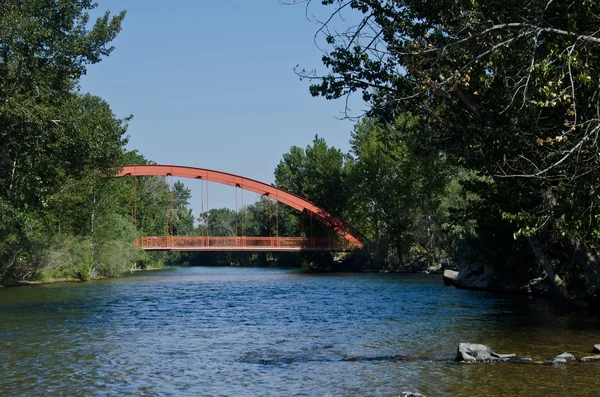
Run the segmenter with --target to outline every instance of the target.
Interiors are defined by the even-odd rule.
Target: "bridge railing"
[[[203,248],[209,249],[214,248],[224,249],[231,248],[287,248],[310,249],[345,249],[349,248],[347,241],[343,239],[319,238],[297,237],[251,237],[209,236],[140,236],[136,241],[135,245],[140,248],[149,249],[166,249]]]

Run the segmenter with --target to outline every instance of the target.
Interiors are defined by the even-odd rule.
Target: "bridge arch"
[[[345,222],[307,200],[284,190],[256,180],[237,175],[209,169],[171,165],[127,165],[116,176],[169,176],[204,180],[241,188],[270,198],[313,216],[318,221],[322,223],[340,235],[349,243],[358,248],[362,248],[362,237],[351,231]]]

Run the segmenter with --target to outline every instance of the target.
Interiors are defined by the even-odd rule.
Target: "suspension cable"
[[[169,220],[170,214],[169,210],[170,206],[170,189],[169,182],[169,178],[168,174],[165,178],[166,187],[167,193],[166,214],[165,218],[166,228],[166,235],[169,236]]]
[[[175,194],[173,188],[173,178],[171,174],[170,176],[170,207],[170,215],[169,230],[169,234],[172,236],[174,233],[175,210]]]
[[[206,204],[207,210],[206,208],[207,214],[207,218],[206,227],[207,239],[209,236],[209,223],[210,219],[209,202],[209,198],[208,179],[206,182]]]
[[[133,195],[132,216],[132,222],[134,227],[136,227],[136,225],[137,213],[136,215],[137,210],[136,205],[137,207],[137,177],[133,176],[133,182],[132,187],[133,191]],[[135,176],[135,166],[134,168],[134,174]]]
[[[242,194],[242,217],[241,232],[243,238],[245,237],[244,222],[244,215],[245,211],[244,206],[244,190],[243,188],[241,192]]]
[[[204,182],[201,178],[200,180],[201,184],[201,214],[200,218],[201,222],[203,217],[205,218],[204,207]],[[202,237],[204,234],[204,227],[201,223],[200,226],[200,233]]]

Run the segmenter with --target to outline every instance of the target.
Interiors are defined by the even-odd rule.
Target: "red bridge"
[[[136,245],[146,250],[162,251],[259,251],[282,252],[297,252],[322,251],[338,252],[349,251],[351,247],[344,239],[293,237],[240,237],[218,236],[146,236],[136,239]]]
[[[222,236],[145,236],[137,238],[136,246],[149,251],[283,251],[291,252],[318,251],[340,252],[348,251],[354,248],[362,248],[362,236],[350,230],[349,226],[344,222],[318,206],[294,194],[262,182],[236,175],[208,169],[169,165],[132,165],[123,167],[117,176],[168,176],[198,179],[203,181],[220,183],[256,193],[285,204],[309,215],[337,233],[340,238],[279,237],[277,229],[276,237]]]

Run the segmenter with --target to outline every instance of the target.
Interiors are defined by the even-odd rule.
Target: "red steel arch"
[[[344,237],[349,243],[358,248],[362,248],[362,237],[350,231],[346,223],[311,202],[291,193],[265,183],[233,174],[208,169],[192,167],[171,165],[127,165],[116,176],[170,176],[205,180],[241,188],[268,197],[306,213],[311,214],[314,218]]]

